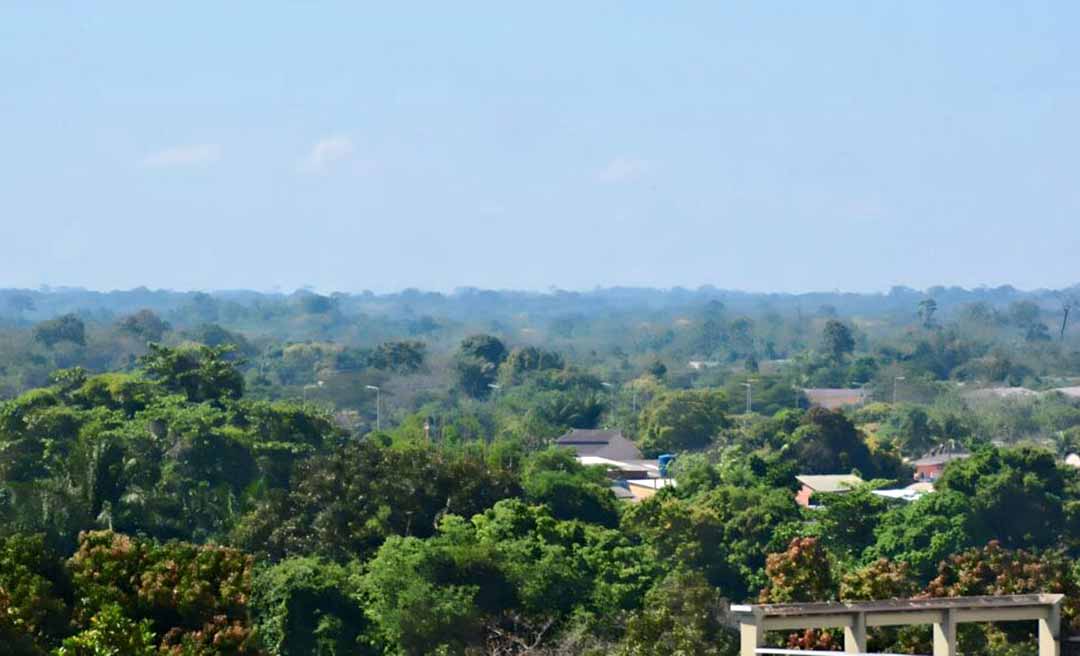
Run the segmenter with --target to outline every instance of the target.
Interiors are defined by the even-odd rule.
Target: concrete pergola
[[[842,628],[844,635],[844,652],[816,652],[816,653],[867,654],[867,627],[929,624],[933,625],[933,656],[957,656],[956,627],[959,623],[1013,621],[1038,621],[1039,656],[1060,656],[1059,636],[1062,594],[1024,594],[1015,595],[893,600],[844,603],[803,603],[756,605],[734,605],[730,608],[740,622],[741,656],[755,656],[761,654],[811,654],[815,653],[764,648],[766,631],[781,631],[832,628]]]

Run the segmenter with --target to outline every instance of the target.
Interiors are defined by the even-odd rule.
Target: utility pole
[[[896,405],[897,401],[898,382],[907,379],[903,376],[895,376],[894,379],[893,393],[893,397],[892,401],[893,405]]]
[[[602,386],[609,389],[611,394],[611,407],[610,414],[612,421],[612,426],[614,429],[617,425],[615,410],[615,389],[613,384],[609,382],[601,382]]]
[[[376,392],[377,416],[377,431],[381,431],[381,390],[378,386],[372,385],[365,385],[366,389],[373,390]]]

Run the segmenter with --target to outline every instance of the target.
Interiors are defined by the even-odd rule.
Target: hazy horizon
[[[1073,284],[1080,190],[1074,180],[1080,159],[1080,45],[1074,37],[1080,6],[1065,4],[847,2],[824,5],[657,6],[645,4],[437,7],[411,12],[396,7],[264,7],[257,12],[200,2],[174,7],[134,5],[0,8],[0,104],[4,105],[0,287],[76,286],[100,290],[129,288],[388,291],[414,288],[446,292],[461,287],[538,291],[606,287],[714,287],[752,292],[885,291],[896,284],[922,289],[945,282],[965,287],[1059,288]]]

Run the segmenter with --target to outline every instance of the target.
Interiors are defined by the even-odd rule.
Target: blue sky
[[[1080,4],[1069,2],[905,2],[606,3],[175,3],[3,3],[0,13],[0,286],[77,285],[91,288],[288,289],[309,285],[324,291],[480,288],[712,285],[755,291],[876,290],[899,284],[1062,286],[1080,281],[1080,38]]]

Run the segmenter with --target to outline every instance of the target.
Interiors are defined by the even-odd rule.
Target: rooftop
[[[574,429],[559,438],[554,443],[558,446],[572,448],[580,458],[588,456],[624,462],[643,460],[643,455],[633,442],[623,436],[620,430],[596,429]]]
[[[803,392],[811,405],[831,409],[837,409],[845,406],[860,405],[868,399],[868,392],[861,388],[803,388]]]
[[[915,461],[911,464],[918,466],[922,466],[944,464],[952,461],[969,457],[971,454],[962,448],[954,444],[945,444],[931,450]]]
[[[844,475],[801,475],[796,477],[797,481],[814,491],[826,493],[847,491],[865,482],[859,476],[852,474],[846,474]]]

